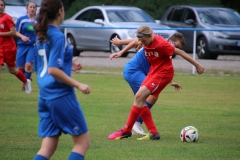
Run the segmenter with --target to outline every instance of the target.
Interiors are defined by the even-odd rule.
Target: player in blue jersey
[[[125,80],[127,81],[131,88],[135,96],[142,83],[149,71],[150,67],[150,65],[145,55],[144,49],[142,47],[141,43],[134,39],[131,39],[121,40],[116,37],[111,40],[112,44],[119,45],[127,45],[124,49],[117,53],[112,54],[110,55],[110,59],[114,58],[115,57],[119,57],[130,49],[135,47],[136,51],[138,51],[132,58],[131,60],[124,65],[123,74]],[[132,129],[133,136],[135,134],[141,135],[145,135],[146,134],[142,128],[141,125],[143,121],[139,116]],[[177,48],[181,48],[185,45],[185,41],[176,41],[176,37],[178,33],[174,34],[168,42],[173,45]],[[156,102],[158,98],[152,95],[151,95],[147,98],[146,102],[147,106],[151,109],[152,107]],[[174,87],[175,87],[176,92],[177,91],[181,89],[181,87],[179,84],[172,81],[170,84]]]
[[[19,39],[17,43],[17,48],[18,48],[17,52],[16,61],[16,65],[18,69],[22,70],[24,74],[27,79],[31,79],[32,67],[34,60],[34,45],[36,41],[36,34],[33,26],[36,24],[36,18],[37,4],[34,2],[28,2],[26,6],[27,14],[18,18],[17,22],[16,23],[16,36],[20,38]],[[25,90],[25,85],[23,85],[21,90]]]
[[[74,91],[74,87],[86,94],[90,94],[90,87],[71,78],[71,70],[77,69],[73,62],[72,64],[73,53],[72,49],[67,43],[64,35],[59,29],[60,24],[64,21],[64,10],[62,0],[42,0],[40,10],[37,19],[37,23],[35,27],[37,35],[37,41],[35,47],[35,62],[34,67],[37,73],[37,80],[40,92],[39,91],[38,110],[40,119],[39,124],[39,135],[42,139],[42,144],[40,149],[35,156],[33,160],[49,160],[57,149],[59,139],[62,133],[71,135],[74,145],[70,154],[68,160],[83,160],[90,143],[88,129],[81,106],[78,102]]]

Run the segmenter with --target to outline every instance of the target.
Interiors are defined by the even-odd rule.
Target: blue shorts
[[[66,96],[51,100],[46,100],[39,98],[38,111],[40,117],[39,126],[39,137],[43,138],[45,137],[49,137],[59,135],[61,135],[61,133],[73,135],[80,135],[87,132],[89,130],[88,129],[84,115],[80,105],[77,100],[75,93],[73,91],[73,93]]]
[[[17,67],[21,67],[25,66],[25,65],[27,62],[32,63],[34,62],[34,46],[32,45],[18,45],[17,53],[16,58],[16,65]]]
[[[145,73],[139,70],[136,70],[132,72],[125,69],[124,68],[123,74],[124,78],[129,84],[132,89],[132,90],[134,94],[135,95],[139,89],[146,76]]]

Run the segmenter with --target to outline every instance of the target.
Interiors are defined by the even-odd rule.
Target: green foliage
[[[222,160],[239,159],[240,155],[239,149],[240,145],[239,135],[240,131],[239,123],[240,119],[239,99],[240,91],[239,76],[234,77],[226,76],[212,76],[205,74],[198,76],[191,75],[178,71],[173,81],[180,83],[183,88],[180,92],[175,92],[172,86],[167,86],[161,94],[158,101],[152,109],[153,118],[161,135],[161,141],[136,141],[136,136],[119,141],[111,141],[107,139],[107,136],[124,125],[133,102],[133,95],[130,88],[121,75],[121,69],[117,68],[106,69],[108,74],[87,73],[73,74],[73,77],[77,80],[90,85],[92,91],[90,95],[84,95],[80,91],[76,91],[78,99],[83,109],[89,128],[91,143],[90,147],[85,158],[87,160],[157,160],[161,159],[168,160],[183,160],[187,159],[202,160],[202,159],[209,160],[215,159]],[[21,82],[17,80],[14,76],[6,72],[2,72],[0,82],[0,158],[6,160],[25,160],[32,159],[40,147],[41,141],[37,136],[38,124],[37,104],[38,98],[38,89],[35,75],[33,75],[33,91],[29,96],[21,91]],[[60,142],[58,148],[51,160],[66,160],[70,152],[73,145],[72,141],[69,135],[61,135]],[[198,143],[185,143],[181,142],[179,136],[181,129],[188,125],[192,125],[198,128],[200,136]],[[90,67],[89,69],[103,73],[104,68],[98,68]]]
[[[145,11],[155,19],[156,19],[160,20],[164,13],[167,9],[168,8],[173,5],[184,5],[188,4],[195,5],[215,5],[219,6],[221,4],[220,1],[221,0],[209,0],[207,1],[193,0],[153,0],[149,1],[149,3],[145,0],[90,0],[92,1],[86,0],[83,0],[79,1],[74,1],[71,5],[70,9],[67,10],[66,15],[66,19],[71,17],[71,16],[79,11],[85,7],[93,5],[116,5],[133,6],[138,7],[144,10]]]

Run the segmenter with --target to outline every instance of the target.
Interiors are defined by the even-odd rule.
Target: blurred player
[[[40,10],[37,19],[37,23],[35,27],[37,35],[37,42],[35,48],[35,62],[34,67],[37,72],[37,79],[40,92],[39,91],[38,111],[40,119],[39,124],[39,135],[42,139],[41,147],[35,156],[33,160],[49,160],[57,149],[59,139],[62,133],[71,135],[74,145],[68,159],[71,160],[83,160],[90,143],[88,129],[81,106],[78,102],[74,91],[74,87],[86,94],[90,94],[90,87],[71,78],[71,70],[77,70],[81,68],[81,65],[76,65],[75,61],[72,62],[73,50],[66,42],[65,37],[59,29],[60,24],[64,21],[64,10],[62,0],[42,0]]]
[[[32,67],[34,60],[34,45],[36,41],[36,34],[33,26],[36,24],[36,18],[37,4],[34,2],[28,2],[26,6],[27,13],[28,14],[23,16],[19,17],[16,23],[16,36],[20,38],[19,39],[17,43],[17,48],[16,65],[20,71],[21,69],[27,79],[31,79]],[[25,90],[25,86],[23,85],[21,90]]]
[[[23,72],[15,67],[16,53],[17,48],[13,37],[16,34],[15,25],[11,18],[8,14],[4,13],[5,6],[5,2],[2,0],[0,0],[0,44],[0,71],[1,73],[1,68],[4,63],[4,61],[7,65],[8,69],[10,73],[15,75],[20,81],[22,81],[25,86],[26,89],[25,90],[27,94],[30,94],[31,92],[31,81],[24,76]]]

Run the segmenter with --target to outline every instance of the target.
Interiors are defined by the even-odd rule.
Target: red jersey
[[[0,52],[9,51],[16,51],[16,45],[13,37],[11,36],[0,36]],[[1,15],[0,16],[0,32],[9,32],[11,28],[15,26],[14,21],[13,23],[12,19],[8,14],[4,13]]]
[[[174,72],[172,63],[172,59],[171,57],[174,51],[175,47],[171,45],[163,38],[159,36],[155,35],[154,36],[154,41],[148,46],[144,46],[145,54],[146,57],[151,65],[150,70],[148,74],[151,75],[156,74],[160,76],[164,76],[168,77],[173,76]]]

